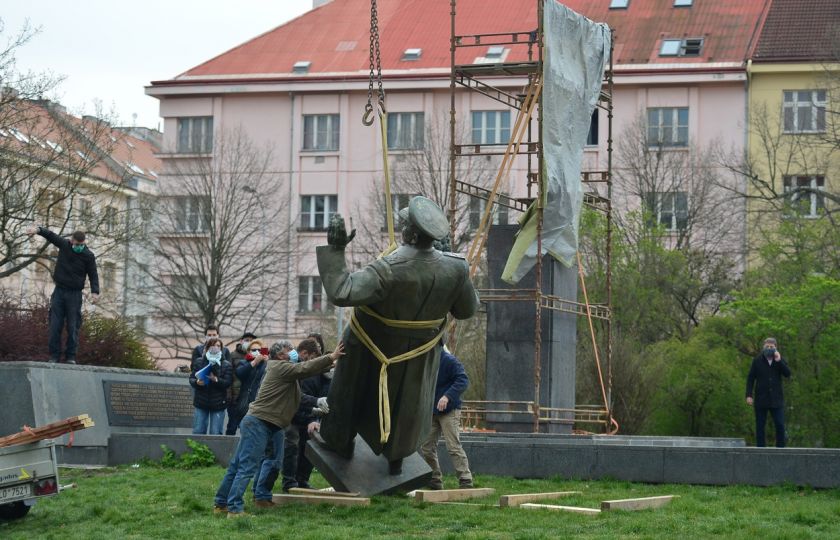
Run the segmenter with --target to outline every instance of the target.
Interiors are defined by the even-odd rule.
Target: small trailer
[[[40,498],[59,494],[59,480],[55,446],[53,442],[42,440],[26,444],[19,444],[0,448],[0,520],[10,520],[23,518]]]

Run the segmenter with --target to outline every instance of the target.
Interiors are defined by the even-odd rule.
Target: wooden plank
[[[436,490],[416,490],[415,495],[415,500],[419,502],[433,502],[431,503],[456,501],[482,497],[491,495],[496,492],[494,488],[470,488],[468,489]]]
[[[343,497],[359,497],[361,494],[354,492],[342,492],[321,490],[306,488],[295,487],[289,489],[289,493],[293,494],[304,495],[334,496]]]
[[[519,508],[530,509],[542,509],[556,511],[570,512],[588,515],[596,515],[601,513],[600,509],[587,508],[583,507],[562,506],[556,505],[537,504],[529,503],[524,503],[519,506]]]
[[[638,510],[661,507],[671,502],[671,500],[677,496],[670,495],[666,496],[659,496],[640,498],[605,501],[601,501],[601,509],[606,511],[611,510]]]
[[[6,436],[0,438],[0,447],[22,444],[26,444],[40,440],[56,438],[66,433],[91,427],[95,424],[86,413],[78,416],[72,417],[42,426],[33,428],[27,428],[20,432]]]
[[[273,502],[279,505],[283,505],[293,503],[316,504],[327,504],[335,506],[370,506],[370,498],[354,497],[346,497],[331,495],[313,495],[281,494],[274,494],[272,498]]]
[[[525,494],[503,495],[500,499],[500,507],[516,507],[524,503],[530,503],[536,501],[561,498],[581,494],[581,491],[567,491],[563,492],[550,492]]]

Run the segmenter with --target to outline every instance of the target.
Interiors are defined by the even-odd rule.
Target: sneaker
[[[76,364],[75,358],[73,357],[69,357],[71,358],[66,358],[65,361],[66,364]]]
[[[443,490],[445,485],[441,482],[434,482],[434,481],[429,483],[428,488],[428,489],[435,490]]]
[[[259,499],[254,501],[254,505],[258,508],[271,508],[276,506],[278,505],[271,500],[263,500]]]
[[[459,483],[459,489],[470,489],[474,488],[474,485],[472,480],[460,480]]]
[[[225,506],[215,505],[214,503],[213,512],[214,514],[218,515],[227,513],[227,507]]]
[[[59,359],[55,357],[50,357],[48,361],[49,363],[54,364],[59,363]]]
[[[227,512],[227,519],[232,519],[246,517],[250,517],[252,514],[247,513],[243,511],[241,512]]]

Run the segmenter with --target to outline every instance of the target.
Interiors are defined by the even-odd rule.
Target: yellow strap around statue
[[[350,328],[359,339],[374,355],[381,364],[379,377],[378,398],[380,442],[385,445],[390,435],[390,428],[391,424],[387,372],[387,367],[391,364],[402,362],[422,355],[434,348],[441,338],[445,330],[445,326],[433,339],[423,345],[405,353],[389,358],[378,348],[359,322],[354,308],[351,317]],[[444,322],[445,318],[426,321],[404,321],[384,318],[365,306],[358,306],[357,309],[375,318],[387,326],[406,329],[436,329]]]
[[[395,231],[393,213],[393,206],[391,192],[391,184],[389,170],[387,128],[387,113],[384,108],[384,106],[380,106],[379,113],[379,117],[381,132],[383,156],[383,170],[385,187],[386,203],[386,220],[388,233],[389,243],[388,247],[380,254],[380,258],[385,256],[394,251],[397,247],[395,236]]]

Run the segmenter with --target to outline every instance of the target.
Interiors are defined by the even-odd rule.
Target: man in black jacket
[[[764,341],[762,353],[754,358],[747,378],[746,393],[746,403],[754,407],[756,420],[756,447],[765,447],[765,427],[768,410],[774,421],[776,437],[776,447],[780,448],[784,447],[786,441],[783,412],[784,408],[784,401],[782,383],[782,377],[790,377],[791,371],[777,349],[777,342],[775,338],[769,337]],[[753,399],[753,391],[755,387],[755,399]]]
[[[61,335],[66,321],[67,331],[67,339],[65,353],[66,364],[76,364],[75,360],[81,319],[82,295],[86,277],[90,280],[91,292],[91,303],[95,304],[100,294],[95,255],[85,244],[85,232],[75,231],[68,240],[43,227],[31,227],[26,231],[29,237],[37,233],[58,248],[59,252],[53,275],[55,287],[50,300],[49,350],[51,363],[59,362],[61,355]]]

